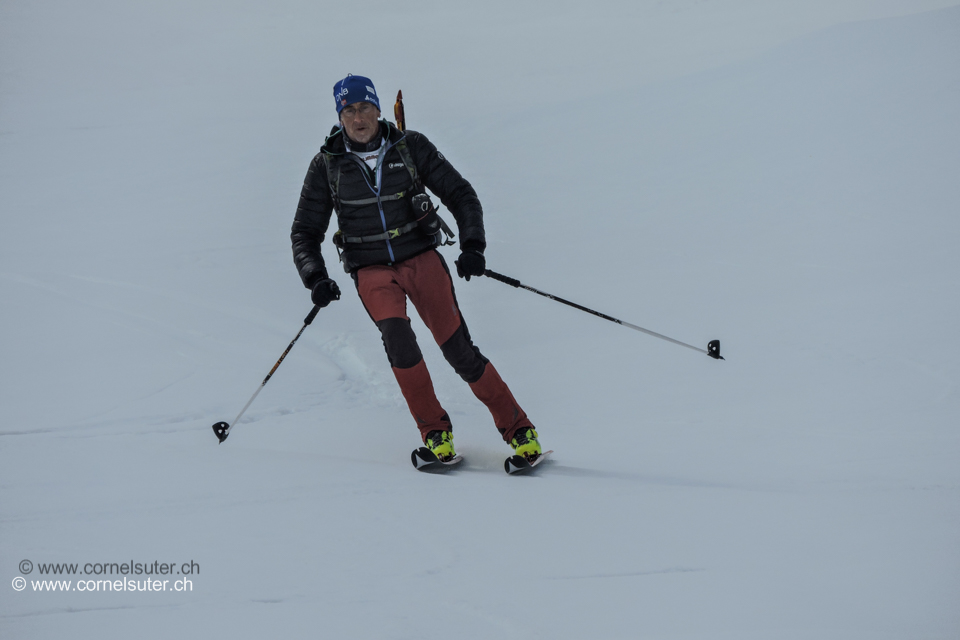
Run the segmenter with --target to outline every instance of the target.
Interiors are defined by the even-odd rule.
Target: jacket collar
[[[332,155],[342,155],[346,153],[345,136],[342,126],[338,125],[333,126],[322,147],[321,152]],[[380,120],[380,133],[381,137],[386,137],[389,147],[393,145],[405,136],[406,132],[401,132],[394,124],[385,120]]]

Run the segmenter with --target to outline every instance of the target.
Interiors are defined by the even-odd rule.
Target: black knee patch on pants
[[[378,328],[380,329],[383,343],[391,366],[400,369],[406,369],[415,366],[423,359],[409,320],[401,318],[388,318],[377,323]]]
[[[481,353],[477,347],[473,344],[465,324],[461,323],[455,333],[440,347],[445,358],[454,369],[458,375],[468,383],[477,382],[483,374],[486,365],[488,361]]]

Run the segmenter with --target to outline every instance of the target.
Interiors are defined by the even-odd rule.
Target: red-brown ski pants
[[[494,367],[473,344],[458,307],[449,270],[438,252],[431,250],[394,265],[377,265],[360,268],[353,275],[361,299],[369,314],[380,330],[386,352],[399,386],[424,440],[429,431],[452,429],[449,417],[437,399],[432,382],[406,312],[406,301],[408,297],[441,348],[445,358],[470,387],[474,394],[491,412],[496,428],[508,443],[519,428],[533,426]]]

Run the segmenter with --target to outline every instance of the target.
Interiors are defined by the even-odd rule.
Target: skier
[[[402,131],[381,117],[379,98],[371,79],[350,74],[334,85],[333,93],[339,120],[308,167],[291,233],[294,260],[304,285],[312,291],[312,302],[323,307],[340,298],[339,286],[329,276],[320,249],[333,211],[337,212],[338,228],[333,239],[346,272],[351,275],[364,307],[380,331],[387,357],[425,445],[441,462],[456,458],[450,418],[439,402],[406,311],[408,297],[442,349],[443,356],[490,411],[499,434],[519,454],[532,461],[542,454],[536,431],[495,368],[473,343],[458,306],[449,269],[436,247],[443,243],[445,228],[423,187],[429,188],[453,214],[459,228],[461,254],[455,262],[458,276],[467,280],[485,274],[485,238],[481,205],[475,190],[425,136],[415,131]]]

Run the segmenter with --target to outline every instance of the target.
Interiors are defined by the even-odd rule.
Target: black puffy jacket
[[[347,238],[361,238],[379,235],[407,226],[415,220],[410,201],[415,189],[413,179],[396,147],[397,143],[404,140],[421,183],[437,196],[454,217],[459,228],[461,248],[484,251],[485,243],[481,204],[474,189],[423,134],[413,131],[400,132],[392,123],[380,121],[381,137],[386,136],[386,150],[380,165],[380,194],[375,189],[374,172],[354,154],[346,152],[343,129],[336,127],[311,162],[304,183],[291,233],[294,261],[305,286],[310,289],[319,280],[328,276],[320,248],[329,224],[331,214],[336,208],[340,235]],[[436,240],[416,227],[392,238],[372,241],[342,243],[341,262],[348,273],[365,266],[401,262],[436,246]],[[336,206],[328,177],[328,167],[332,176],[339,176]]]

